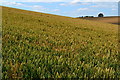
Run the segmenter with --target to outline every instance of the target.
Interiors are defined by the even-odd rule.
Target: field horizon
[[[104,18],[110,19],[110,18],[115,19],[115,22],[118,23],[118,26],[120,22],[118,21],[120,17],[119,15],[118,16],[107,16],[105,15],[104,17],[96,17],[96,16],[93,16],[93,18],[85,17],[84,15],[83,17],[76,16],[77,17],[63,16],[64,15],[50,14],[50,13],[43,13],[43,12],[31,11],[31,10],[19,9],[19,8],[7,7],[7,6],[0,6],[1,7],[13,8],[13,9],[23,10],[23,11],[30,11],[30,12],[35,12],[35,13],[43,13],[43,14],[56,15],[56,16],[67,17],[69,18],[79,19],[80,18],[80,19],[92,20],[95,21],[96,19],[101,22],[101,20],[98,19],[103,19]],[[103,20],[102,22],[111,23],[113,22],[105,21]],[[86,16],[87,16],[87,15]],[[113,23],[114,24],[114,23]]]
[[[119,22],[120,16],[106,16],[104,17],[94,17],[90,18],[86,17],[78,17],[78,19],[83,19],[95,21],[101,22],[114,24],[119,25],[120,25],[120,20]]]

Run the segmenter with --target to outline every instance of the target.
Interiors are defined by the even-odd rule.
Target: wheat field
[[[2,7],[2,62],[2,69],[3,79],[19,79],[26,80],[45,78],[120,78],[120,55],[118,51],[118,26],[113,24],[99,22],[73,18],[49,14],[35,12],[5,7]]]

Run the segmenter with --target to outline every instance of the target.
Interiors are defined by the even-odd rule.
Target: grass
[[[118,52],[118,26],[116,25],[91,21],[60,16],[48,14],[34,12],[5,7],[1,7],[3,8],[3,13],[2,18],[3,16],[2,25],[2,52],[3,60],[2,62],[3,66],[2,71],[3,75],[3,79],[26,79],[49,78],[120,78],[120,56]]]

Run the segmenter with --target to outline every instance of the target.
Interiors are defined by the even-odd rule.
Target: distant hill
[[[87,18],[85,17],[80,19],[83,19],[96,21],[108,23],[120,25],[120,21],[118,21],[120,17],[120,16],[110,16],[106,17],[99,17]]]
[[[107,23],[89,20],[82,19],[78,19],[67,17],[49,14],[47,14],[36,12],[17,9],[14,8],[2,7],[2,62],[2,70],[3,80],[5,79],[14,80],[38,80],[41,78],[97,78],[120,78],[120,68],[119,70],[120,62],[120,55],[118,51],[118,26],[116,25],[111,24]],[[1,62],[0,65],[1,67]]]

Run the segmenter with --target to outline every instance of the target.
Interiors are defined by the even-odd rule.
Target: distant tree
[[[98,17],[104,17],[103,13],[100,13],[99,15],[98,13]]]
[[[86,16],[84,17],[88,17],[90,16]]]

